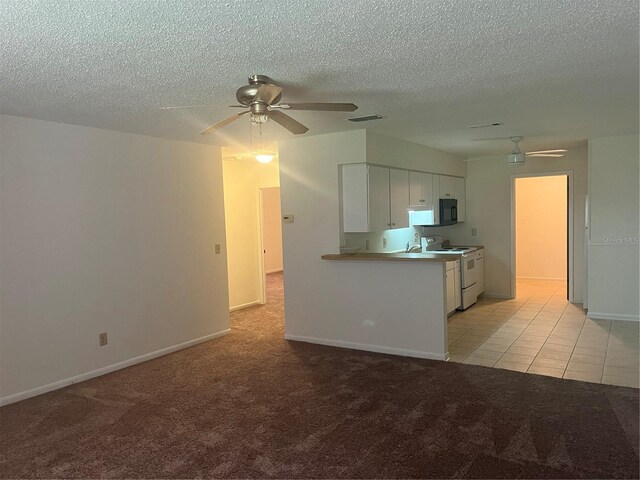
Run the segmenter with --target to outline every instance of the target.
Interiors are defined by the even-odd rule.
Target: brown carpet
[[[283,341],[281,275],[270,277],[270,304],[233,314],[233,332],[227,337],[0,409],[0,475],[5,478],[131,478],[191,478],[196,477],[277,478],[638,478],[638,389],[579,382],[475,366],[407,358]]]

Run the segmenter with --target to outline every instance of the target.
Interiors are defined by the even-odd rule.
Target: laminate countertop
[[[357,253],[355,254],[327,254],[320,256],[324,260],[347,260],[370,261],[409,261],[432,262],[443,262],[459,260],[463,255],[451,254],[444,255],[440,254],[418,253]]]
[[[370,261],[410,261],[433,262],[445,262],[459,260],[463,256],[459,254],[444,254],[422,253],[357,253],[353,254],[327,254],[320,256],[324,260],[347,260]],[[478,249],[483,249],[483,246],[473,246]]]

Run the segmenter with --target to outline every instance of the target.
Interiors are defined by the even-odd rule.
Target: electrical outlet
[[[104,332],[99,334],[99,344],[100,346],[104,346],[108,344],[108,337],[107,332]]]
[[[221,245],[219,244],[215,244],[215,254],[220,254],[221,252]]]
[[[471,234],[472,236],[476,236],[477,234],[477,230],[476,228],[472,228],[471,230]]]
[[[415,232],[413,238],[415,243],[419,243],[420,241],[420,236],[418,232]]]
[[[384,237],[383,238],[382,244],[383,248],[387,248],[387,243],[388,245],[387,239],[388,238]]]
[[[369,249],[369,240],[367,240],[369,239],[365,240],[365,250],[368,251]]]

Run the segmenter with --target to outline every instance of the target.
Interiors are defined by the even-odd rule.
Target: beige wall
[[[516,274],[518,278],[528,278],[566,280],[567,272],[567,176],[545,176],[543,177],[529,177],[516,179]]]
[[[262,227],[264,243],[264,269],[267,274],[270,273],[281,271],[283,267],[282,238],[282,230],[280,188],[278,187],[261,188],[262,196],[262,202],[263,218]]]
[[[515,168],[508,165],[505,158],[491,158],[467,162],[467,177],[466,188],[467,204],[467,221],[452,227],[443,227],[443,232],[457,244],[481,244],[485,246],[485,286],[487,295],[506,298],[511,297],[511,279],[513,268],[511,254],[512,249],[511,230],[511,188],[514,176],[566,172],[571,172],[573,181],[573,272],[573,288],[572,297],[575,302],[582,303],[585,258],[584,253],[584,210],[587,187],[587,148],[571,148],[563,158],[528,158],[524,166]],[[472,235],[472,228],[477,228],[477,236]]]
[[[262,297],[260,231],[259,200],[259,189],[263,187],[279,187],[279,171],[277,159],[268,164],[262,164],[254,160],[236,160],[224,159],[223,164],[224,194],[226,227],[229,294],[229,305],[232,310],[260,303]]]
[[[13,401],[119,368],[224,333],[229,327],[222,179],[220,151],[217,147],[0,115],[0,296],[0,396],[3,402]],[[109,344],[100,348],[98,338],[100,332],[108,332]],[[221,255],[214,254],[214,244],[221,244]]]
[[[598,318],[633,320],[639,319],[639,228],[640,210],[639,201],[639,135],[634,135],[591,139],[589,143],[589,190],[590,220],[588,254],[588,305],[589,315]]]

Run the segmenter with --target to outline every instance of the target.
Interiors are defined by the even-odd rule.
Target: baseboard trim
[[[436,353],[389,347],[337,340],[326,339],[322,338],[296,335],[289,334],[285,334],[285,340],[298,341],[336,347],[396,355],[408,357],[420,358],[438,360],[446,360],[446,354],[436,354]]]
[[[232,312],[243,309],[258,305],[262,305],[262,303],[258,300],[254,301],[243,304],[231,307],[230,307],[229,311]]]
[[[283,268],[278,268],[280,269],[276,269],[265,271],[265,274],[267,274],[283,272]]]
[[[636,322],[640,321],[640,316],[631,314],[620,314],[610,313],[596,312],[589,310],[587,312],[587,317],[597,319],[611,320],[632,321]]]
[[[561,278],[541,277],[524,277],[526,276],[520,277],[521,276],[517,277],[517,280],[541,280],[560,281],[567,282],[567,278]]]
[[[231,328],[158,350],[107,366],[71,377],[48,384],[4,397],[0,397],[0,407],[36,396],[100,376],[159,357],[217,338],[221,337],[230,333]]]

